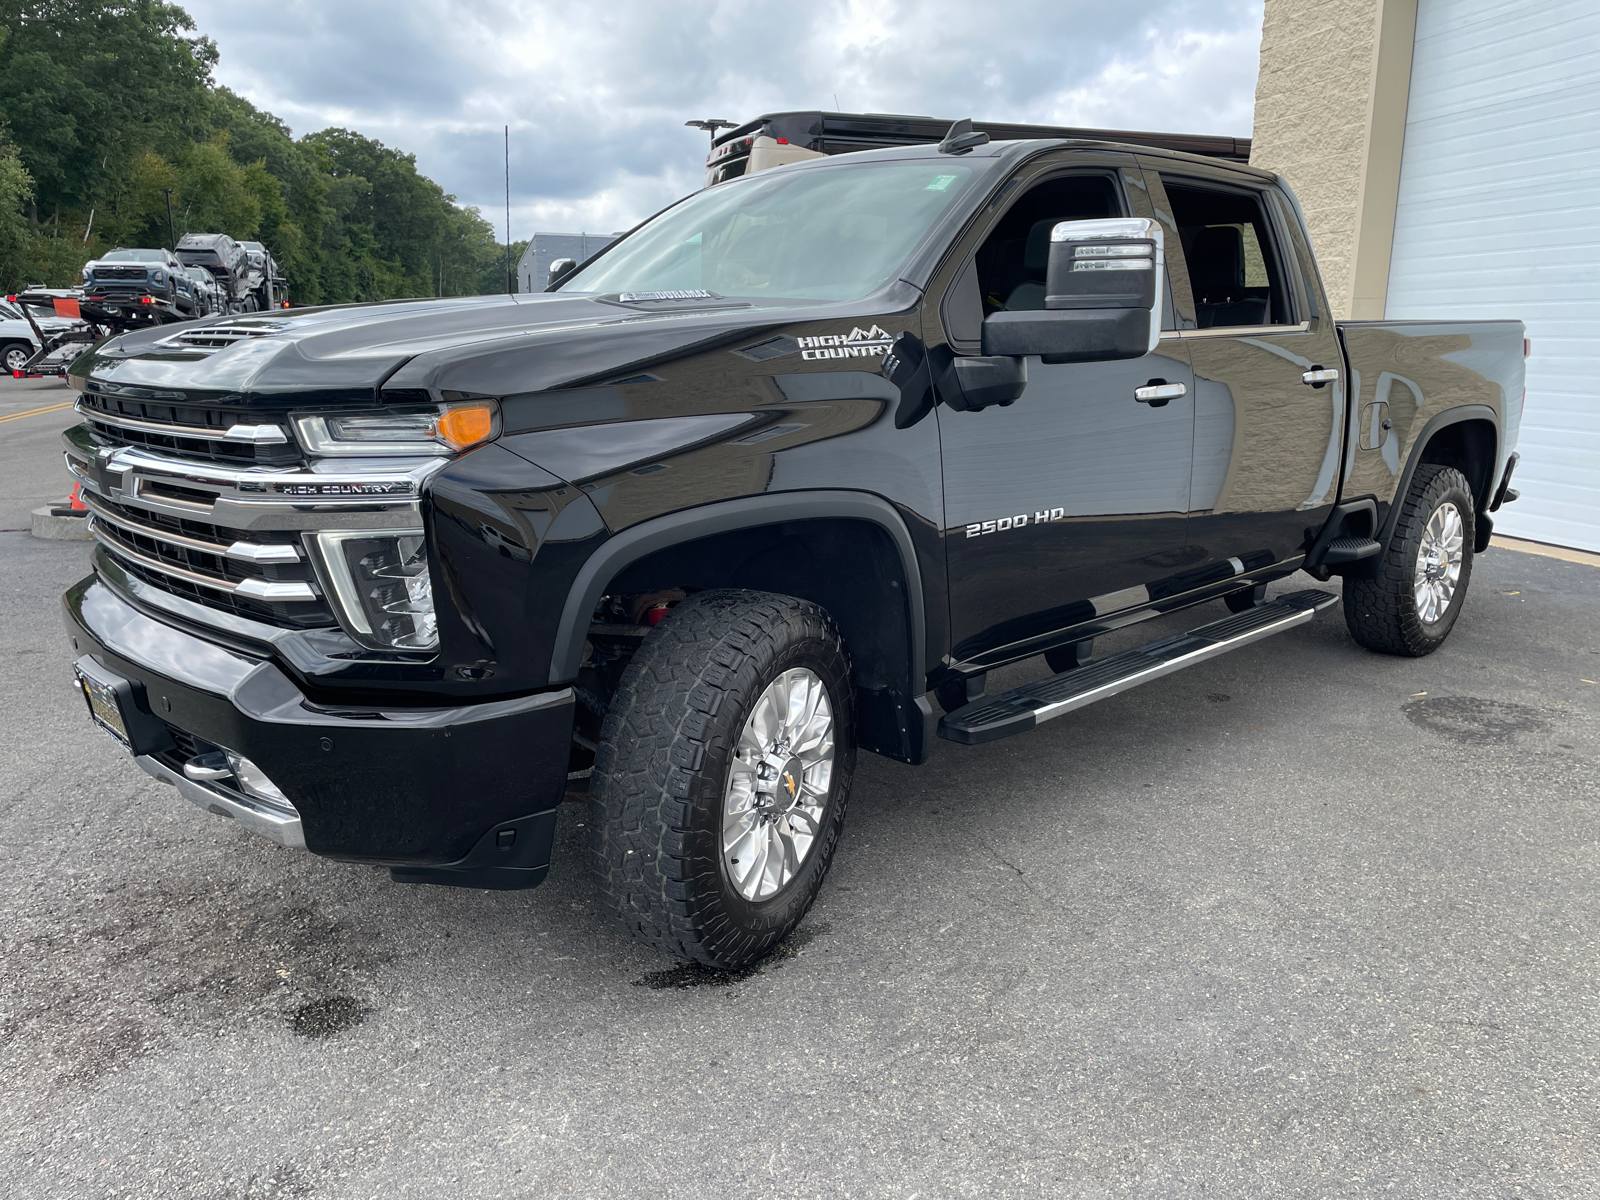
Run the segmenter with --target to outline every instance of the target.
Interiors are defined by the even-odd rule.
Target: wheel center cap
[[[800,799],[804,768],[798,757],[790,756],[780,768],[773,789],[776,806],[780,811],[786,811],[796,805]]]

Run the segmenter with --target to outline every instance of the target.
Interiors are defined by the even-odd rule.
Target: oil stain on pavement
[[[1416,700],[1403,706],[1404,713],[1413,724],[1456,742],[1467,744],[1503,744],[1513,742],[1518,733],[1541,733],[1550,729],[1552,711],[1509,702],[1470,696],[1441,696]]]

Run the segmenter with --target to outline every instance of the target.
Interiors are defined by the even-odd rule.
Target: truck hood
[[[764,307],[727,301],[622,303],[618,297],[541,293],[304,309],[164,326],[123,335],[84,355],[71,367],[72,376],[130,394],[148,393],[157,398],[275,407],[317,400],[356,402],[387,398],[415,400],[423,390],[437,398],[442,391],[501,396],[585,383],[704,345],[755,338],[765,327],[802,318],[848,315],[841,306],[804,304]]]

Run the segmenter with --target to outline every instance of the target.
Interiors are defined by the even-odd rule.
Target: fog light
[[[232,751],[225,751],[227,761],[237,787],[249,796],[290,812],[296,812],[293,804],[259,767],[250,760]]]

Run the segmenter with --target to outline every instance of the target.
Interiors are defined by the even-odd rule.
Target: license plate
[[[89,678],[80,670],[76,670],[78,682],[88,704],[90,714],[95,723],[126,749],[131,750],[131,742],[117,694],[113,688],[102,682]]]

